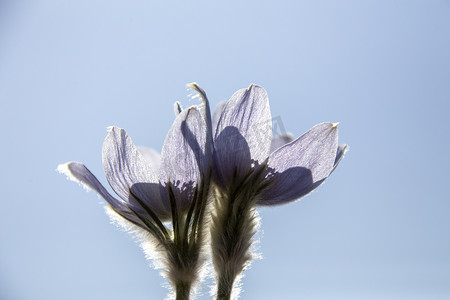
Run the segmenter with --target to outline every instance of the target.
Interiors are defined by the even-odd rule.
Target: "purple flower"
[[[155,216],[162,220],[166,220],[172,216],[169,193],[169,186],[175,195],[179,212],[186,212],[192,200],[195,188],[201,181],[202,177],[209,176],[209,158],[205,156],[205,147],[208,147],[206,140],[206,127],[202,116],[196,107],[191,107],[178,115],[165,140],[161,155],[151,149],[136,147],[124,129],[116,127],[111,127],[103,145],[102,155],[105,174],[109,184],[119,198],[112,196],[83,164],[78,162],[71,162],[58,166],[58,170],[86,187],[95,191],[107,201],[115,211],[127,219],[145,228],[145,223],[142,219],[153,219],[146,209],[151,210]]]
[[[71,162],[58,166],[58,170],[74,180],[95,191],[106,200],[112,209],[123,218],[147,232],[142,239],[151,238],[154,247],[150,251],[160,252],[151,256],[162,259],[157,263],[162,265],[179,299],[187,299],[192,285],[197,280],[204,258],[201,250],[204,244],[204,219],[210,182],[211,140],[207,139],[208,133],[204,117],[195,105],[179,113],[167,135],[160,155],[150,149],[144,148],[138,149],[124,130],[117,127],[111,127],[103,145],[102,155],[105,174],[110,185],[118,197],[112,196],[83,164],[78,162]],[[162,223],[169,220],[172,224],[172,230]],[[130,227],[128,222],[125,226]]]
[[[327,178],[338,163],[347,149],[346,145],[338,146],[338,136],[337,123],[322,123],[315,126],[300,137],[292,141],[290,135],[285,135],[272,137],[272,129],[271,116],[267,93],[261,86],[252,85],[248,88],[237,91],[228,102],[224,103],[213,119],[217,122],[214,132],[214,152],[213,156],[217,182],[221,187],[229,186],[232,181],[240,182],[251,172],[263,167],[264,169],[258,182],[263,188],[255,204],[260,205],[273,205],[286,203],[301,198],[316,188]]]
[[[322,123],[315,126],[294,141],[290,135],[272,136],[272,122],[267,93],[261,86],[252,85],[248,88],[237,91],[228,102],[219,105],[212,119],[211,135],[213,139],[214,192],[215,204],[212,217],[211,234],[212,260],[216,271],[217,291],[217,299],[230,299],[236,280],[252,259],[251,249],[253,238],[258,226],[258,218],[255,205],[274,205],[286,203],[300,198],[317,188],[331,173],[337,165],[347,149],[346,145],[338,146],[337,123]],[[205,95],[203,100],[207,103]]]

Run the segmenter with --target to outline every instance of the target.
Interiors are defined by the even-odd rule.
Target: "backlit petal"
[[[84,164],[77,162],[70,162],[68,163],[59,165],[57,169],[60,173],[64,174],[71,180],[81,184],[88,190],[93,190],[101,196],[114,208],[123,208],[123,201],[115,199],[104,187],[92,173],[86,168]]]
[[[272,135],[272,123],[267,93],[262,87],[252,84],[249,88],[238,90],[224,106],[218,122],[214,137],[215,163],[220,177],[225,178],[231,178],[236,171],[239,176],[250,170],[252,164],[260,164],[268,157]]]
[[[183,209],[187,208],[191,199],[192,201],[192,195],[195,185],[200,182],[202,173],[205,176],[209,176],[209,171],[210,159],[205,152],[206,147],[211,147],[210,143],[207,143],[207,130],[205,121],[199,110],[195,106],[182,111],[176,118],[165,140],[161,155],[161,161],[160,180],[162,184],[168,183],[169,179],[174,188],[174,192],[176,197]]]
[[[123,216],[132,221],[138,224],[143,225],[141,221],[128,209],[127,203],[120,199],[120,201],[108,193],[108,192],[104,187],[92,173],[86,168],[84,164],[77,162],[71,162],[59,165],[57,169],[60,173],[64,174],[71,180],[81,184],[88,190],[93,190],[106,200],[112,208]]]
[[[281,134],[273,136],[271,141],[270,152],[271,153],[277,149],[294,140],[294,137],[289,133],[284,133],[286,134]]]
[[[222,113],[226,103],[227,103],[226,101],[222,101],[218,103],[215,108],[214,111],[212,118],[212,127],[214,131],[216,130],[218,122]]]
[[[303,135],[294,141],[280,148],[270,155],[268,162],[269,177],[273,176],[273,182],[262,194],[262,199],[257,203],[260,205],[271,205],[280,204],[295,200],[309,193],[323,182],[329,175],[333,168],[336,157],[338,138],[338,132],[336,124],[328,123],[323,123],[315,126]]]
[[[132,194],[147,205],[156,215],[165,216],[169,211],[169,206],[164,204],[161,199],[159,192],[159,183],[156,175],[156,171],[139,151],[125,131],[126,130],[116,127],[112,127],[104,142],[102,155],[104,168],[107,179],[112,188],[123,200],[128,202],[132,205],[137,205]]]
[[[333,169],[330,174],[334,171],[339,164],[342,159],[346,153],[349,149],[349,146],[345,144],[341,144],[343,145],[339,145],[336,156],[334,164]]]
[[[161,156],[158,152],[151,148],[139,146],[137,147],[139,151],[144,157],[151,167],[155,172],[155,174],[158,174],[159,172],[160,167],[161,163]]]

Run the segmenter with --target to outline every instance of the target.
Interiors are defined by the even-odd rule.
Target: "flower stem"
[[[217,300],[229,300],[231,297],[232,290],[235,277],[229,274],[220,274],[219,277],[218,281],[217,296]]]
[[[188,300],[192,287],[198,280],[200,270],[205,261],[205,257],[203,253],[204,241],[205,236],[204,232],[206,223],[204,219],[206,208],[208,204],[207,198],[209,191],[209,177],[205,180],[201,179],[201,184],[195,187],[195,189],[191,205],[188,211],[184,213],[179,214],[174,193],[169,186],[169,196],[171,200],[172,212],[173,234],[173,240],[167,243],[165,248],[167,256],[168,269],[167,274],[173,288],[176,294],[176,300]]]
[[[191,285],[190,283],[182,282],[177,282],[176,285],[176,300],[189,300]]]
[[[213,217],[211,229],[212,253],[212,257],[217,276],[217,300],[226,300],[230,299],[234,285],[238,276],[250,262],[252,259],[251,247],[258,223],[257,213],[254,208],[254,201],[252,196],[244,189],[236,189],[238,190],[222,191],[218,190],[216,196],[215,211]]]

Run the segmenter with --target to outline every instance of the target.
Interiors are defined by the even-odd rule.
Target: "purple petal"
[[[103,144],[103,164],[106,177],[113,190],[124,200],[134,206],[139,206],[136,202],[134,196],[146,204],[153,212],[162,217],[167,215],[169,211],[169,206],[162,201],[159,192],[159,184],[157,179],[155,167],[150,164],[139,151],[125,131],[122,128],[112,127]]]
[[[303,135],[294,141],[278,149],[269,156],[268,164],[269,176],[272,176],[273,182],[262,194],[261,200],[257,203],[260,205],[273,205],[285,203],[299,198],[304,196],[321,184],[329,175],[333,168],[336,157],[338,138],[337,124],[327,123],[323,123],[315,126]]]
[[[235,168],[239,176],[250,170],[252,164],[260,164],[268,157],[272,135],[272,123],[267,93],[261,86],[252,85],[248,88],[237,91],[225,105],[218,121],[214,142],[215,158],[215,164],[220,177],[227,180],[234,176]]]
[[[135,216],[132,213],[128,208],[126,203],[122,200],[117,199],[108,193],[108,192],[104,187],[98,180],[82,163],[76,162],[70,162],[68,163],[59,165],[57,169],[60,173],[64,174],[71,180],[81,184],[88,190],[93,190],[96,192],[108,202],[115,211],[121,214],[125,217],[136,223],[143,225],[139,219]]]
[[[270,153],[271,153],[277,149],[294,140],[294,138],[291,133],[287,133],[283,134],[280,134],[272,137],[270,149]]]
[[[151,148],[139,146],[137,148],[151,167],[154,171],[155,169],[155,174],[158,174],[159,172],[160,167],[161,163],[161,156],[158,152]]]
[[[339,164],[341,160],[349,149],[349,146],[345,144],[341,144],[343,145],[339,145],[336,156],[334,164],[333,169],[330,173],[331,174],[336,168]]]
[[[211,147],[210,142],[207,142],[207,129],[205,121],[197,107],[195,106],[182,111],[176,118],[165,140],[161,155],[161,161],[160,180],[163,185],[170,181],[174,189],[175,196],[182,206],[181,209],[185,209],[189,204],[195,184],[199,183],[201,179],[201,175],[209,176],[209,167],[211,159],[206,151],[207,147]]]
[[[213,130],[216,130],[219,120],[224,108],[226,103],[228,103],[225,101],[221,101],[216,105],[212,118],[212,126]]]
[[[119,208],[123,208],[123,201],[115,199],[112,195],[111,196],[108,192],[93,174],[86,168],[84,164],[77,162],[71,162],[59,165],[57,169],[60,173],[64,174],[71,180],[81,184],[88,190],[93,190],[97,192],[101,196],[115,209]]]

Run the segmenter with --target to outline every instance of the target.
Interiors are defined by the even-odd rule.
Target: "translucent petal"
[[[342,159],[346,153],[349,149],[349,146],[345,144],[341,144],[343,145],[339,145],[336,156],[334,164],[333,169],[330,174],[334,171],[339,164]]]
[[[161,198],[159,192],[159,183],[157,179],[155,167],[150,164],[139,151],[125,131],[126,130],[116,127],[112,127],[104,142],[102,155],[104,168],[107,179],[113,190],[124,200],[134,206],[139,206],[134,199],[136,197],[147,205],[156,215],[165,216],[170,212],[168,203],[164,203]]]
[[[86,168],[84,164],[77,162],[70,162],[68,163],[59,165],[57,169],[60,173],[64,174],[71,180],[81,184],[88,190],[93,190],[96,192],[108,202],[114,210],[122,215],[128,219],[138,224],[143,225],[142,223],[129,209],[126,202],[117,199],[108,193],[108,192],[104,187],[92,173]]]
[[[294,139],[293,135],[289,133],[284,133],[286,134],[281,134],[273,136],[271,141],[270,152],[271,153],[277,149],[294,140]]]
[[[215,108],[214,111],[212,118],[212,126],[213,130],[216,130],[218,122],[223,111],[224,107],[227,102],[226,101],[222,101],[218,103]]]
[[[323,123],[315,126],[303,135],[294,141],[278,149],[269,156],[268,165],[268,175],[273,181],[262,194],[261,200],[257,203],[260,205],[274,205],[289,202],[304,196],[313,190],[323,182],[329,175],[333,168],[336,157],[338,145],[338,132],[336,124],[330,123]]]
[[[108,192],[93,174],[86,168],[84,164],[77,162],[70,162],[68,163],[59,165],[57,169],[60,173],[64,174],[71,180],[81,184],[88,190],[93,190],[101,196],[114,208],[123,208],[123,201],[115,199],[112,195],[111,196]]]
[[[231,178],[236,170],[239,177],[249,171],[252,165],[261,164],[267,157],[269,153],[272,135],[272,123],[267,93],[261,86],[252,85],[248,88],[237,91],[224,106],[218,122],[214,140],[214,153],[215,164],[220,177],[225,178]]]
[[[205,121],[199,110],[195,106],[182,111],[175,120],[168,134],[164,143],[161,155],[161,159],[160,180],[163,185],[170,181],[173,188],[174,186],[174,193],[183,210],[187,207],[192,199],[192,194],[196,184],[200,182],[202,173],[205,176],[209,176],[209,168],[211,159],[205,151],[206,147],[211,147],[210,142],[207,142],[207,130]]]
[[[142,155],[143,155],[145,159],[149,164],[151,168],[156,172],[154,173],[158,175],[160,167],[161,163],[161,156],[158,152],[151,148],[139,146],[137,147],[139,151]]]

